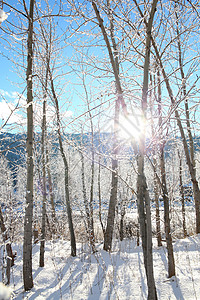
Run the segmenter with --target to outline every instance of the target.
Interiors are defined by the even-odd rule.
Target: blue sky
[[[90,108],[94,107],[100,103],[106,101],[111,97],[112,99],[111,103],[114,103],[115,91],[114,78],[112,74],[106,71],[111,69],[108,60],[108,54],[105,47],[99,47],[99,44],[105,45],[105,42],[103,41],[99,27],[94,30],[99,33],[99,37],[95,37],[94,39],[92,48],[86,47],[93,37],[87,36],[90,32],[90,25],[86,25],[83,29],[87,34],[80,35],[81,33],[71,38],[72,46],[67,45],[62,54],[65,58],[66,67],[62,69],[63,72],[67,72],[71,69],[67,64],[72,62],[70,60],[77,60],[86,59],[81,57],[79,50],[83,48],[85,54],[88,50],[87,67],[93,76],[87,76],[86,80],[86,84],[88,87],[92,83],[91,88],[88,89],[89,97],[92,103],[91,102]],[[62,82],[64,90],[61,100],[62,112],[68,114],[68,116],[73,113],[74,118],[87,111],[87,106],[84,102],[85,98],[85,94],[81,80],[78,75],[81,75],[80,65],[77,64],[72,66],[77,68],[77,74],[73,73],[66,74]],[[14,70],[14,65],[7,59],[4,56],[0,55],[0,71],[1,75],[0,80],[0,89],[4,98],[0,97],[0,101],[6,100],[10,103],[14,103],[13,92],[23,93],[22,92],[26,84],[19,86],[18,84],[21,80],[18,75],[18,71]],[[134,94],[131,92],[127,97],[126,101],[132,101],[132,99],[140,105],[140,101],[138,101],[141,93],[141,85],[136,86],[134,81],[141,83],[142,71],[139,71],[134,68],[132,63],[124,60],[122,64],[123,68],[124,86],[128,90],[133,90]],[[11,41],[9,50],[5,50],[1,45],[7,43],[2,38],[0,41],[0,52],[4,55],[14,59],[14,54],[17,45],[17,41],[9,35],[9,39]],[[66,18],[60,18],[55,20],[58,21],[57,28],[59,35],[63,29],[66,29],[67,25]],[[168,96],[164,87],[163,89],[163,106],[167,113],[169,109],[169,101],[167,100]],[[112,115],[113,106],[111,104],[110,111],[105,104],[105,114]],[[178,65],[177,61],[169,67],[171,70],[175,70]],[[0,107],[1,115],[4,115],[5,107],[5,102]],[[15,15],[11,11],[8,19],[10,22]],[[134,61],[134,51],[130,47],[129,56],[132,52],[132,58]],[[24,49],[24,65],[26,65],[26,49]],[[93,115],[98,114],[98,109],[92,111]],[[194,71],[194,74],[190,76],[191,79],[195,78],[196,74]],[[137,62],[142,65],[144,60],[142,59]],[[6,28],[6,22],[2,24],[2,28]],[[16,4],[16,1],[7,1],[12,4]],[[177,86],[174,89],[174,96],[177,92]],[[58,54],[58,58],[62,60],[63,56]],[[185,67],[186,74],[190,64]],[[101,71],[96,70],[98,67],[105,70]],[[36,110],[39,110],[41,106],[40,102]],[[119,40],[122,33],[117,33]],[[23,103],[25,103],[25,92],[23,98]],[[56,1],[49,1],[50,5]],[[65,125],[71,120],[66,120]],[[5,5],[4,11],[8,11]],[[96,62],[97,68],[93,67]],[[77,120],[75,124],[81,123]],[[6,34],[2,35],[6,39]],[[0,29],[0,34],[2,34],[1,27]],[[166,60],[166,56],[162,59]],[[24,117],[26,115],[21,113]],[[88,64],[92,61],[91,65]],[[77,37],[80,39],[77,41]],[[173,75],[172,78],[171,83],[173,80]]]

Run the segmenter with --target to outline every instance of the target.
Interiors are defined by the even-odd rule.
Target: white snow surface
[[[8,18],[8,14],[6,13],[1,9],[0,10],[0,24]]]
[[[68,299],[79,300],[88,299],[92,300],[101,299],[131,299],[135,300],[143,299],[147,299],[147,287],[141,246],[137,247],[134,239],[130,240],[127,239],[122,242],[114,242],[112,252],[108,253],[102,250],[102,244],[97,245],[97,252],[91,255],[88,247],[84,244],[77,244],[77,257],[70,257],[70,243],[67,241],[59,240],[46,243],[45,262],[45,267],[41,269],[38,265],[39,259],[39,245],[34,245],[33,250],[33,270],[34,286],[32,290],[28,292],[23,292],[22,267],[22,246],[13,245],[13,249],[18,251],[18,255],[16,261],[11,273],[11,287],[14,291],[13,298],[18,300],[25,299],[36,299],[40,300],[47,299]],[[169,279],[167,277],[167,252],[165,246],[158,248],[154,239],[154,249],[153,253],[155,278],[158,297],[159,300],[172,299],[196,300],[200,298],[200,235],[196,235],[182,240],[177,240],[174,244],[174,251],[176,266],[176,277]]]
[[[0,300],[9,300],[11,296],[12,292],[12,289],[11,288],[6,286],[1,282],[0,283]]]

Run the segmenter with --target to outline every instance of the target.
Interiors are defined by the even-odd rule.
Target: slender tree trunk
[[[153,157],[154,173],[154,198],[156,209],[156,235],[158,247],[162,246],[161,228],[160,225],[160,216],[159,197],[159,184],[157,176],[157,161],[156,156],[157,144],[160,144],[159,143],[159,136],[156,145],[154,142],[153,144],[152,153]],[[150,102],[151,122],[151,129],[152,135],[154,138],[155,134],[155,133],[153,121],[153,110],[152,112],[153,106],[153,97],[152,90],[151,88],[150,95]],[[150,77],[151,86],[152,88],[154,83],[154,90],[153,88],[154,94],[155,96],[156,94],[156,87],[155,89],[156,84],[155,79],[155,74],[154,77],[154,81],[151,74]],[[158,110],[159,112],[159,107]]]
[[[52,26],[50,26],[49,35],[49,37],[46,36],[46,32],[41,22],[40,18],[38,18],[38,22],[39,22],[42,35],[43,39],[45,43],[46,49],[45,63],[46,71],[45,82],[43,85],[44,91],[44,95],[45,103],[43,103],[43,109],[45,104],[45,111],[46,109],[47,89],[48,81],[49,65],[51,57],[51,53],[52,49],[51,50],[52,44]],[[45,135],[46,155],[46,164],[48,179],[50,197],[51,209],[51,214],[53,222],[53,231],[50,225],[49,227],[50,231],[54,233],[54,235],[56,231],[55,227],[56,223],[56,217],[54,201],[54,197],[52,183],[50,167],[49,156],[48,146],[47,137],[47,132],[46,117],[45,120]],[[46,110],[45,113],[46,115]]]
[[[189,144],[191,163],[195,178],[196,176],[196,166],[194,154],[194,146],[191,128],[188,101],[186,87],[186,80],[183,68],[183,63],[181,47],[180,35],[178,25],[178,16],[176,11],[175,10],[176,19],[177,31],[177,35],[178,39],[177,40],[178,46],[179,62],[179,66],[181,74],[182,82],[182,89],[184,98],[185,106],[186,122],[188,135],[189,139]],[[180,188],[182,207],[183,227],[184,238],[185,237],[187,236],[186,224],[185,219],[185,207],[184,194],[184,190],[182,180],[182,162],[179,151],[178,150],[179,162],[179,172]],[[193,189],[194,199],[199,196],[194,194],[194,186]],[[197,202],[195,199],[195,203],[199,203],[200,206],[200,197]],[[199,211],[200,209],[200,207],[199,206]]]
[[[81,173],[82,185],[83,199],[85,208],[87,223],[87,231],[89,239],[91,246],[94,247],[94,241],[92,237],[91,226],[90,221],[91,223],[91,218],[89,206],[87,197],[85,181],[85,170],[84,157],[82,152],[80,152],[81,158]],[[94,248],[93,247],[93,252],[94,252]]]
[[[43,103],[43,111],[42,130],[42,137],[41,141],[42,147],[42,194],[43,198],[42,209],[42,223],[41,232],[40,251],[40,258],[39,265],[40,267],[44,267],[44,261],[45,243],[46,223],[46,200],[47,202],[46,195],[47,195],[46,190],[46,166],[45,153],[46,133],[46,91],[45,93]],[[48,69],[47,68],[46,81],[46,87],[47,85]]]
[[[111,189],[110,198],[108,214],[107,220],[107,224],[104,237],[104,250],[109,251],[111,251],[114,226],[115,213],[117,201],[118,180],[118,134],[119,114],[119,99],[116,100],[115,109],[114,130],[114,134],[113,138],[114,142],[113,143],[112,164],[112,170]]]
[[[99,220],[102,228],[103,234],[104,236],[105,234],[105,230],[102,219],[102,207],[101,192],[101,172],[100,157],[99,155],[99,160],[98,175],[98,191],[99,207]]]
[[[120,222],[119,233],[120,237],[120,241],[123,241],[124,237],[124,219],[126,211],[125,208],[127,203],[127,199],[124,199],[124,195],[126,198],[125,194],[125,190],[123,188],[122,194],[120,198],[121,198],[121,207],[120,216],[121,214]]]
[[[138,168],[137,191],[138,191],[137,196],[138,207],[140,228],[141,234],[143,251],[144,257],[144,261],[147,279],[148,291],[148,299],[157,299],[157,294],[155,284],[153,268],[152,240],[152,229],[151,220],[150,203],[150,199],[147,187],[145,174],[144,173],[144,166],[145,144],[145,129],[140,139],[139,146]],[[151,9],[149,20],[147,25],[146,36],[145,55],[144,70],[143,81],[142,100],[142,104],[143,122],[146,122],[147,101],[148,85],[149,73],[150,57],[151,37],[151,33],[153,21],[158,0],[154,0],[152,4]]]
[[[34,0],[30,0],[30,6],[28,20],[29,24],[28,29],[28,36],[27,45],[28,49],[27,60],[27,70],[26,74],[27,80],[27,106],[28,104],[27,111],[27,142],[26,146],[27,156],[27,176],[26,199],[26,204],[24,226],[24,232],[23,255],[23,273],[24,287],[25,291],[29,290],[33,287],[32,266],[32,230],[33,208],[33,90],[32,92],[33,84],[32,77],[33,55],[33,18],[34,4]]]
[[[196,233],[200,233],[200,205],[199,207],[200,201],[200,192],[198,182],[196,178],[196,172],[193,163],[192,163],[188,147],[187,142],[184,131],[178,111],[175,108],[175,116],[179,130],[180,130],[181,137],[183,144],[186,160],[189,170],[193,187],[194,198],[195,202],[196,222]],[[167,76],[165,72],[159,52],[155,43],[154,39],[152,37],[152,44],[154,47],[155,53],[161,69],[162,73],[166,86],[172,105],[175,106],[175,101],[171,87]]]
[[[160,215],[159,198],[159,187],[156,174],[154,174],[154,195],[155,199],[156,213],[156,234],[158,247],[161,247],[162,245],[161,229],[160,224]]]
[[[159,127],[159,133],[160,155],[160,161],[161,179],[161,183],[162,193],[164,204],[164,217],[165,231],[167,247],[168,255],[168,277],[170,278],[175,275],[175,265],[173,249],[171,233],[170,219],[169,212],[169,200],[167,187],[166,176],[165,168],[164,147],[165,143],[163,137],[162,115],[161,98],[161,86],[160,77],[159,66],[157,69],[157,73],[158,95],[158,111],[159,121],[158,119]]]
[[[57,119],[57,128],[59,144],[60,150],[64,165],[65,169],[65,197],[67,209],[68,221],[70,234],[71,246],[71,256],[76,256],[76,243],[74,230],[72,216],[71,206],[70,202],[69,189],[69,169],[67,159],[64,151],[62,139],[61,134],[61,126],[58,100],[55,92],[53,80],[51,72],[49,67],[49,73],[53,98],[55,102],[56,111]]]
[[[186,121],[187,129],[189,140],[189,146],[190,150],[191,162],[193,166],[195,174],[196,177],[195,159],[194,156],[194,145],[191,128],[190,120],[190,116],[188,102],[186,84],[186,80],[183,67],[183,63],[182,52],[181,47],[180,34],[178,26],[178,16],[176,11],[175,10],[177,29],[177,39],[178,47],[179,61],[179,65],[182,81],[182,88],[184,99],[185,107]]]
[[[7,259],[6,274],[7,280],[6,284],[10,284],[10,270],[13,265],[14,267],[14,257],[15,257],[13,253],[11,245],[10,240],[6,231],[6,229],[2,212],[1,205],[0,206],[0,226],[2,234],[3,240],[3,241],[5,244],[6,245]]]
[[[48,179],[49,189],[50,198],[51,208],[51,215],[53,222],[53,233],[57,232],[56,231],[55,227],[56,225],[57,219],[56,221],[56,216],[54,200],[53,186],[52,181],[50,166],[49,156],[48,145],[46,147],[46,163]]]
[[[181,156],[179,151],[178,149],[179,163],[179,174],[180,190],[181,199],[182,209],[182,222],[184,238],[187,237],[186,221],[185,218],[185,202],[184,191],[182,175],[182,161]]]
[[[96,251],[95,246],[95,241],[94,228],[94,224],[93,207],[93,203],[94,185],[94,145],[93,128],[93,124],[91,125],[92,131],[92,155],[91,172],[91,177],[90,194],[90,203],[89,201],[90,207],[90,227],[91,225],[90,232],[91,237],[90,235],[91,245],[94,253]],[[90,118],[92,117],[91,115]],[[92,124],[92,121],[91,122]]]
[[[167,247],[168,255],[168,277],[170,278],[173,276],[175,276],[175,264],[173,250],[172,240],[170,224],[169,209],[169,200],[167,188],[166,179],[165,165],[164,158],[164,146],[161,146],[161,155],[160,160],[161,172],[162,182],[161,180],[162,186],[162,190],[164,205],[164,216],[165,230]]]
[[[94,225],[93,214],[93,206],[94,182],[94,134],[92,117],[91,110],[90,112],[89,98],[86,85],[85,83],[85,79],[83,76],[83,84],[85,92],[88,110],[89,118],[90,118],[91,136],[91,150],[92,154],[91,161],[91,176],[90,189],[89,208],[89,219],[90,217],[89,224],[89,238],[93,253],[96,252],[95,245]]]
[[[124,113],[126,116],[128,115],[126,105],[124,101],[122,89],[119,76],[119,67],[118,58],[116,54],[117,51],[114,39],[113,32],[113,27],[111,30],[112,41],[114,50],[114,56],[112,50],[103,22],[96,5],[93,0],[92,5],[94,9],[104,40],[105,41],[109,56],[111,65],[114,73],[116,87],[117,93],[117,97],[115,106],[114,125],[113,143],[112,164],[112,169],[111,190],[108,214],[107,220],[107,224],[104,237],[104,250],[111,251],[114,226],[115,213],[117,200],[118,180],[118,153],[119,149],[118,140],[119,112],[120,108],[120,103],[121,103]]]
[[[187,144],[187,142],[184,131],[179,114],[176,108],[174,108],[176,121],[177,121],[177,126],[178,126],[183,144],[186,160],[189,170],[193,187],[194,199],[195,203],[196,223],[196,233],[200,233],[200,191],[198,182],[196,178],[196,174],[195,169],[191,161],[189,150]],[[156,57],[161,69],[162,74],[171,102],[172,106],[175,107],[175,101],[168,77],[165,71],[160,54],[155,41],[153,37],[151,36],[152,43],[153,49],[154,47]],[[145,17],[140,8],[138,5],[136,0],[132,0],[134,1],[143,20],[146,26],[148,24]]]

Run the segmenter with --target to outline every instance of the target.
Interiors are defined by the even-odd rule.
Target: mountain
[[[14,171],[18,165],[25,165],[26,161],[26,135],[17,133],[18,134],[13,134],[6,132],[0,133],[0,154],[4,156],[8,161],[9,167]],[[79,133],[68,133],[64,135],[63,140],[66,140],[67,144],[77,149],[81,149],[84,147],[85,151],[90,151],[92,148],[92,133],[84,133],[83,135]],[[113,134],[109,133],[94,133],[93,142],[95,153],[100,153],[101,155],[110,156],[112,151],[113,139]],[[131,156],[133,154],[133,150],[130,144],[126,144],[122,139],[120,142],[119,140],[120,148],[120,155],[127,155]],[[59,150],[59,146],[56,133],[54,137],[52,134],[47,137],[51,142],[54,155],[56,155]],[[175,140],[173,138],[167,142],[165,146],[165,151],[167,157],[169,154],[175,146]],[[41,133],[36,133],[34,138],[35,140],[35,146],[36,150],[39,150],[41,138]],[[198,136],[194,138],[194,145],[195,151],[200,151],[200,137]],[[175,139],[181,142],[180,136]],[[149,154],[151,151],[151,146],[148,149]],[[147,145],[149,142],[147,140]]]

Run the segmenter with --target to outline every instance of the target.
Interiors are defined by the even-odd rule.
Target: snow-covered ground
[[[137,247],[134,239],[114,243],[112,253],[108,253],[102,250],[102,244],[97,246],[98,252],[91,255],[85,244],[78,244],[78,255],[74,259],[70,255],[70,245],[68,241],[59,240],[52,242],[47,242],[45,256],[45,268],[38,267],[39,255],[39,245],[35,245],[33,249],[33,266],[34,288],[29,292],[23,292],[22,269],[22,251],[21,246],[14,246],[18,253],[15,265],[12,269],[11,282],[11,286],[13,289],[13,299],[36,299],[40,300],[45,299],[72,299],[76,300],[87,299],[131,299],[135,300],[140,299],[147,299],[147,290],[143,260],[143,256],[141,247]],[[182,299],[187,300],[200,299],[200,234],[189,238],[175,241],[174,245],[176,268],[176,277],[169,279],[167,277],[167,253],[165,246],[158,248],[156,246],[156,240],[154,247],[154,268],[158,299]]]

